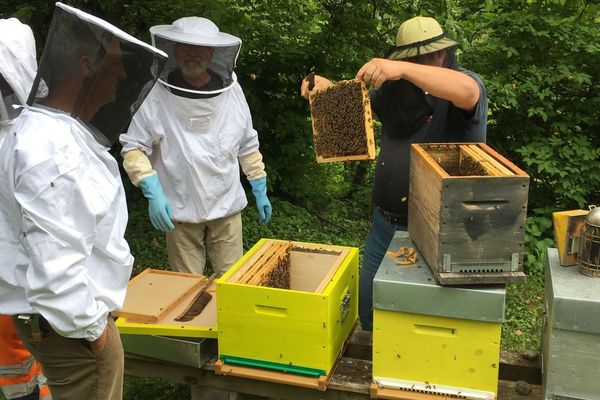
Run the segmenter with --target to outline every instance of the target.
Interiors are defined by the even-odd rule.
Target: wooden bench
[[[273,399],[299,400],[326,399],[341,400],[370,399],[372,337],[370,332],[356,331],[350,338],[348,346],[336,368],[325,392],[301,387],[232,376],[215,375],[216,361],[215,357],[201,368],[193,368],[127,353],[125,355],[125,374],[134,376],[166,379],[178,383],[203,386],[226,390],[234,388],[236,392],[262,396]],[[524,358],[516,352],[502,351],[500,359],[498,400],[543,400],[543,394],[541,383],[541,366],[539,359],[532,361]],[[526,381],[531,389],[531,393],[523,395],[516,392],[515,387],[517,381]],[[436,400],[438,397],[417,394],[413,399]],[[406,400],[413,400],[407,396]]]

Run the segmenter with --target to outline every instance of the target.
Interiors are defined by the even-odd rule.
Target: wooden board
[[[415,242],[429,265],[437,260],[439,255],[440,215],[442,207],[442,198],[441,198],[443,179],[449,176],[429,155],[423,148],[414,145],[411,149],[408,215],[408,228],[410,236]]]
[[[175,308],[187,297],[198,289],[207,278],[200,275],[189,274],[151,269],[146,269],[129,282],[126,296],[123,308],[115,314],[126,319],[130,322],[143,323],[156,323]]]
[[[359,82],[353,81],[341,81],[332,87],[311,93],[309,97],[314,142],[317,161],[319,163],[345,161],[372,160],[376,158],[375,149],[374,136],[372,122],[372,115],[369,92],[364,83],[360,81],[360,86],[362,101],[352,109],[345,104],[339,105],[334,102],[327,107],[331,107],[331,112],[326,115],[318,115],[315,106],[317,101],[328,101],[334,91],[338,91],[345,85]],[[365,153],[349,154],[324,154],[318,150],[319,146],[320,134],[316,120],[326,117],[332,121],[337,121],[332,123],[346,126],[348,120],[361,118],[364,122],[365,142]],[[341,132],[340,136],[346,135],[347,138],[348,132]],[[352,113],[356,113],[361,115],[352,115]]]
[[[221,375],[227,375],[277,383],[314,389],[321,391],[326,391],[327,383],[328,378],[324,376],[317,378],[312,378],[298,375],[255,368],[228,365],[223,363],[223,361],[219,360],[215,362],[216,368],[216,374]]]
[[[461,156],[465,154],[469,156],[474,160],[491,176],[510,176],[515,174],[499,162],[484,152],[481,148],[474,144],[465,144],[460,146]]]

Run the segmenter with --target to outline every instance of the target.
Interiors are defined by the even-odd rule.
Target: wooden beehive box
[[[354,248],[266,239],[261,239],[224,275],[217,280],[217,303],[219,354],[220,361],[233,366],[252,367],[316,379],[329,375],[342,349],[356,322],[358,310],[358,249]],[[287,280],[290,288],[285,288]],[[277,271],[274,277],[271,271]],[[287,274],[282,272],[287,267]]]
[[[413,144],[411,148],[408,229],[411,237],[423,255],[439,283],[443,285],[504,283],[524,281],[523,263],[525,226],[528,194],[529,175],[484,143],[464,143],[460,144]]]
[[[341,161],[375,159],[375,149],[369,93],[364,83],[356,80],[340,81],[332,87],[311,93],[309,97],[314,141],[316,155],[318,163]]]

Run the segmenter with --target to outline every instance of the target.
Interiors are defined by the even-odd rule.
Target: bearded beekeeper
[[[271,216],[271,205],[267,197],[266,176],[257,134],[253,128],[249,108],[234,71],[235,63],[241,47],[241,39],[219,31],[218,27],[208,19],[196,17],[184,17],[169,25],[153,26],[150,31],[154,45],[168,54],[169,59],[159,81],[134,117],[127,133],[121,136],[123,165],[134,185],[139,186],[148,200],[150,219],[155,228],[165,232],[170,266],[180,272],[203,273],[207,258],[215,272],[225,272],[243,253],[241,211],[248,203],[240,180],[240,165],[252,187],[261,220],[267,224]]]
[[[11,128],[0,151],[0,252],[4,260],[0,273],[0,310],[12,316],[18,336],[42,366],[54,399],[121,399],[122,395],[124,357],[119,334],[109,313],[122,307],[134,260],[124,236],[127,219],[126,201],[117,162],[109,153],[109,149],[129,122],[155,81],[150,69],[161,69],[166,59],[166,54],[130,36],[102,20],[61,3],[57,3],[46,45],[27,105]]]

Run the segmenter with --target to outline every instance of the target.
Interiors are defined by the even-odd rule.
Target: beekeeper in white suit
[[[1,39],[0,48],[0,145],[21,110],[12,106],[24,104],[30,91],[37,69],[35,41],[30,27],[14,18],[0,20],[0,35]]]
[[[0,309],[13,317],[18,336],[42,366],[54,399],[114,400],[122,398],[124,359],[120,336],[109,313],[122,307],[134,260],[124,236],[127,219],[126,201],[117,162],[109,153],[109,149],[129,122],[155,80],[151,73],[152,67],[160,69],[166,60],[166,54],[130,36],[102,20],[57,2],[49,34],[27,105],[11,128],[0,150],[0,250],[4,262],[0,271]]]
[[[257,134],[253,127],[249,108],[234,71],[235,63],[241,47],[241,39],[219,31],[218,27],[208,19],[197,17],[184,17],[169,25],[154,26],[150,30],[154,46],[168,53],[169,59],[159,81],[134,117],[127,133],[121,136],[123,164],[133,184],[140,187],[148,200],[150,218],[155,228],[168,232],[166,236],[168,256],[172,268],[180,272],[203,273],[207,257],[214,271],[224,272],[243,254],[241,211],[248,203],[240,181],[239,164],[251,184],[261,220],[267,224],[271,216],[271,205],[267,197],[266,176]]]
[[[36,51],[34,35],[30,27],[15,18],[0,19],[0,148],[6,135],[10,133],[12,126],[21,110],[17,106],[25,103],[37,70]],[[0,315],[0,349],[4,348],[0,353],[0,398],[13,399],[33,398],[38,399],[50,400],[51,396],[39,364],[27,350],[17,336],[12,319],[4,315]],[[0,269],[4,266],[4,260],[0,260]],[[0,182],[5,182],[0,176]]]

